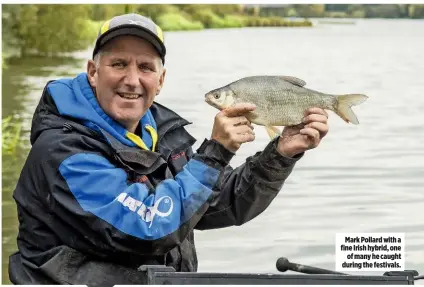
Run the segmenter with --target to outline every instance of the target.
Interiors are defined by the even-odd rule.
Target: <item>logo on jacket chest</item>
[[[172,213],[173,209],[173,202],[171,197],[167,196],[163,196],[159,198],[151,205],[147,205],[140,201],[130,196],[126,193],[122,193],[116,197],[116,201],[120,202],[123,206],[128,208],[131,211],[137,214],[141,219],[147,223],[150,223],[149,228],[152,226],[153,221],[156,216],[162,217],[167,217]]]

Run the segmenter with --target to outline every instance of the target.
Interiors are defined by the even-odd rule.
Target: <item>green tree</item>
[[[353,5],[343,4],[325,4],[325,11],[330,12],[344,12],[348,10],[348,6],[352,6]]]
[[[14,54],[20,48],[19,44],[20,40],[17,36],[19,33],[19,27],[17,19],[21,13],[22,5],[2,5],[2,51],[6,56],[10,54]]]
[[[360,4],[348,4],[350,5],[346,5],[346,12],[348,16],[355,18],[365,18],[366,14],[364,7]]]
[[[123,14],[133,13],[137,13],[137,10],[140,5],[134,4],[93,4],[92,6],[91,4],[91,9],[90,18],[95,21],[104,21],[118,15]]]
[[[137,12],[138,12],[143,15],[150,18],[154,21],[157,22],[159,17],[162,15],[167,14],[179,13],[179,8],[175,6],[177,5],[165,4],[144,4],[142,5],[138,5],[137,8]]]
[[[52,5],[11,5],[12,7],[7,7],[6,12],[3,23],[12,28],[8,36],[13,38],[13,44],[17,46],[23,56],[30,53],[35,53],[45,55],[51,55],[57,53],[71,52],[84,49],[94,42],[97,32],[97,28],[89,18],[91,10],[91,5]]]
[[[412,4],[408,6],[408,16],[411,18],[424,18],[424,5]]]
[[[399,18],[401,14],[401,12],[399,6],[395,4],[386,4],[382,5],[378,4],[366,4],[368,5],[364,5],[366,13],[366,17],[369,18]]]
[[[303,4],[294,4],[293,7],[297,12],[298,16],[303,17],[321,17],[325,16],[325,5],[321,4],[307,4],[309,5]]]

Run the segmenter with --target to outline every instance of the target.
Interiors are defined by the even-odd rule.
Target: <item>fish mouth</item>
[[[211,96],[208,92],[206,95],[205,93],[205,102],[211,105],[213,105],[213,102],[211,100]]]
[[[214,95],[212,95],[208,93],[208,94],[205,95],[205,102],[212,106],[213,107],[217,108],[218,110],[219,108],[216,103],[212,100],[213,96]]]

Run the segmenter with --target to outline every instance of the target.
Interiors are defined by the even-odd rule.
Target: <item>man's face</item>
[[[132,36],[120,36],[110,41],[102,50],[103,51],[98,68],[93,60],[88,61],[87,72],[91,86],[95,89],[97,99],[102,109],[112,118],[124,126],[129,132],[134,132],[140,120],[152,104],[156,96],[162,87],[164,81],[165,71],[161,64],[161,59],[151,44],[141,38]]]

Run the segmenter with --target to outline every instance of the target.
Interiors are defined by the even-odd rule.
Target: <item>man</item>
[[[33,119],[31,137],[32,147],[14,193],[20,223],[17,241],[19,251],[10,257],[9,274],[14,284],[82,284],[92,286],[111,286],[115,284],[146,284],[146,279],[136,268],[146,264],[168,265],[179,271],[197,271],[197,261],[193,233],[194,229],[203,230],[243,224],[263,212],[279,192],[295,164],[306,150],[316,147],[328,131],[326,112],[314,108],[305,116],[305,126],[285,128],[282,136],[270,142],[264,150],[248,158],[244,164],[235,169],[229,167],[229,162],[242,143],[255,140],[250,122],[242,115],[256,108],[245,103],[217,113],[210,139],[204,141],[195,154],[191,147],[196,140],[183,128],[189,123],[174,112],[153,101],[163,86],[165,78],[165,48],[160,28],[143,16],[132,14],[115,17],[102,26],[93,53],[93,60],[88,60],[87,71],[72,79],[61,79],[47,83]]]

